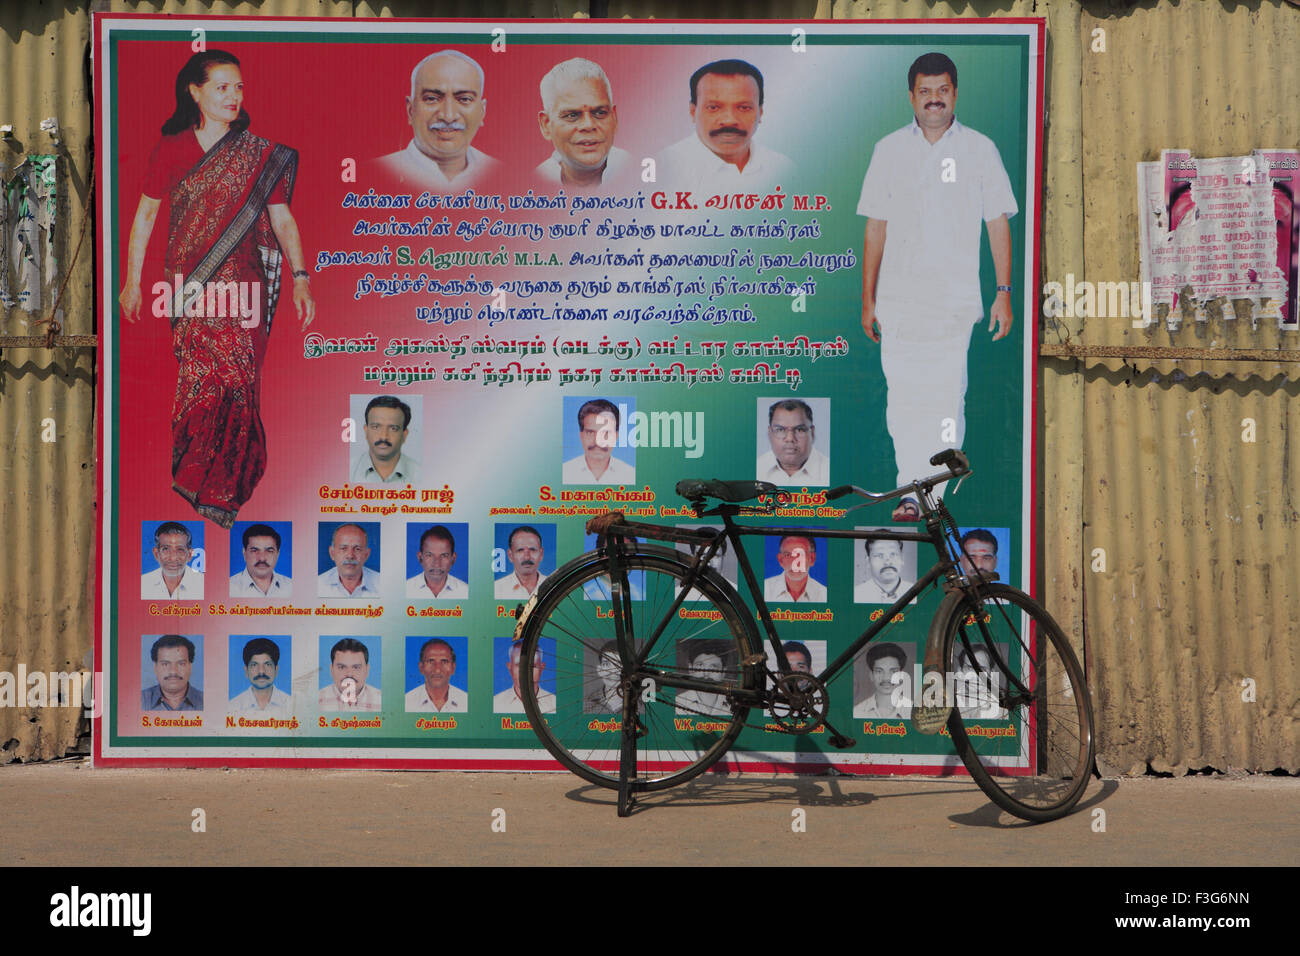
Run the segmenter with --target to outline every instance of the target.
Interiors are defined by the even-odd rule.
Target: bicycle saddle
[[[678,495],[688,500],[701,500],[706,497],[712,497],[728,503],[739,503],[754,499],[764,494],[777,494],[780,488],[770,482],[753,480],[745,481],[724,481],[716,479],[683,479],[675,486]]]

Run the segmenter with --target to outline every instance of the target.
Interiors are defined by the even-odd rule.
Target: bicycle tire
[[[613,789],[619,788],[622,713],[592,710],[593,666],[607,641],[617,641],[616,601],[590,599],[587,585],[609,575],[608,555],[599,549],[573,561],[545,583],[520,624],[520,684],[527,717],[547,750],[566,768],[590,783]],[[688,660],[706,650],[724,661],[717,682],[716,714],[680,713],[678,704],[691,708],[672,688],[649,688],[632,673],[630,654],[619,653],[620,681],[638,681],[634,715],[643,729],[636,742],[636,768],[629,785],[631,792],[657,791],[684,783],[707,770],[726,753],[742,730],[749,708],[725,699],[727,688],[757,689],[762,679],[762,665],[741,663],[753,658],[758,639],[734,590],[712,570],[696,581],[691,594],[702,599],[683,602],[651,650],[645,664],[669,673],[689,673]],[[641,597],[621,602],[624,627],[631,628],[633,646],[640,651],[652,630],[666,615],[689,568],[677,552],[643,546],[624,558],[630,581],[641,580]],[[543,713],[533,678],[534,659],[554,675],[553,711]]]
[[[956,603],[945,627],[943,658],[946,664],[945,694],[954,694],[947,726],[955,748],[973,778],[992,801],[1007,812],[1032,822],[1046,822],[1068,814],[1085,791],[1093,766],[1095,742],[1092,706],[1081,667],[1062,630],[1049,613],[1027,594],[1006,584],[982,585],[979,607],[968,597]],[[986,672],[980,657],[990,660]],[[991,644],[999,653],[989,654]]]

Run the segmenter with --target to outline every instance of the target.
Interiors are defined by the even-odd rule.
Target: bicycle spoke
[[[950,623],[945,643],[948,666],[957,693],[948,726],[956,748],[974,778],[995,803],[1014,814],[1032,820],[1050,820],[1069,811],[1083,793],[1091,769],[1093,748],[1091,707],[1078,663],[1054,620],[1025,594],[1001,584],[986,587],[987,599],[977,607],[963,606]]]
[[[752,654],[750,637],[741,614],[709,579],[697,580],[693,590],[706,600],[685,602],[670,616],[688,566],[675,556],[629,555],[627,559],[629,585],[620,601],[588,599],[590,594],[613,594],[598,583],[610,573],[607,557],[570,569],[550,587],[526,623],[523,659],[529,659],[529,647],[542,649],[540,674],[553,676],[555,713],[529,713],[545,745],[560,761],[586,779],[605,786],[618,787],[622,733],[624,689],[636,694],[635,711],[639,726],[635,741],[633,791],[651,790],[674,785],[703,771],[726,751],[742,727],[748,709],[727,700],[727,689],[756,687],[760,679],[753,666],[740,663]],[[704,687],[681,690],[658,685],[665,675],[688,677]],[[531,684],[521,679],[528,708]],[[616,637],[621,629],[626,642],[621,648]]]

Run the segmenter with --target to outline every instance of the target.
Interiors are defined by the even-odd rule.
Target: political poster
[[[943,447],[965,448],[975,471],[948,504],[1005,582],[1031,584],[1043,20],[880,22],[453,21],[104,16],[94,17],[101,353],[98,669],[103,675],[94,757],[102,764],[555,768],[521,712],[514,610],[565,563],[590,548],[584,521],[608,508],[665,525],[701,525],[673,491],[680,478],[769,479],[789,492],[774,521],[804,527],[920,527],[892,504],[850,515],[825,492],[842,483],[883,491],[934,472],[927,459]],[[847,669],[831,686],[831,713],[859,742],[844,753],[754,725],[741,734],[733,759],[762,769],[816,758],[867,770],[926,773],[957,765],[948,739],[916,734],[905,715],[938,593],[930,589],[884,635],[901,652]],[[924,550],[873,558],[858,541],[827,541],[806,573],[788,568],[773,542],[749,538],[747,557],[773,584],[782,640],[802,642],[820,665],[841,653],[934,558]],[[542,677],[540,690],[556,708],[595,707]]]

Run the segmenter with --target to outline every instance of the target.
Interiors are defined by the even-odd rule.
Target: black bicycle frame
[[[733,548],[750,594],[778,664],[778,673],[789,673],[789,663],[766,602],[760,582],[739,540],[744,537],[814,536],[820,538],[907,541],[932,544],[938,557],[936,563],[827,667],[816,678],[825,684],[838,675],[866,645],[873,641],[914,598],[940,578],[953,578],[956,559],[946,540],[942,516],[935,512],[927,521],[927,531],[853,530],[742,525],[732,519],[741,509],[732,505],[722,505],[714,512],[723,518],[723,530],[677,528],[628,522],[612,527],[607,535],[612,594],[631,595],[622,556],[631,549],[623,541],[625,535],[699,545],[689,572],[683,579],[680,593],[636,656],[633,669],[677,689],[717,690],[717,682],[698,681],[685,675],[670,674],[658,668],[645,669],[645,661],[665,629],[724,542]],[[623,632],[624,607],[616,611],[616,632],[626,654],[632,651],[635,641]],[[735,697],[745,705],[765,706],[766,688],[746,694],[738,688]]]

